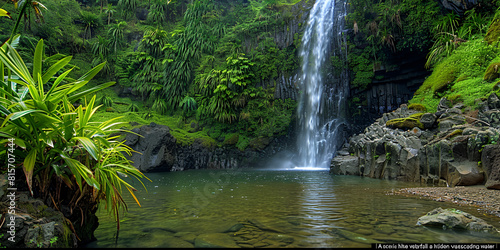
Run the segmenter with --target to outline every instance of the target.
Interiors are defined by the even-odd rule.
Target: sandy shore
[[[462,205],[467,205],[479,208],[487,212],[500,217],[500,190],[493,190],[487,189],[483,186],[458,186],[454,187],[431,187],[409,188],[405,188],[394,192],[394,194],[408,196],[412,196],[416,195],[438,201],[450,202]]]

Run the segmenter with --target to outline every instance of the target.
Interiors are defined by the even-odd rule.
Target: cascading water
[[[308,22],[302,40],[300,55],[302,59],[302,70],[300,80],[300,95],[298,111],[299,131],[298,139],[299,159],[300,169],[328,169],[330,161],[336,151],[341,135],[339,128],[344,124],[345,108],[344,101],[348,86],[347,70],[345,66],[346,62],[346,50],[341,48],[345,43],[345,37],[343,31],[346,13],[346,5],[345,0],[317,0],[310,12]],[[332,61],[335,61],[336,68],[332,66]]]

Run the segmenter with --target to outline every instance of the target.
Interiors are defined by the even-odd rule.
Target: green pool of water
[[[117,236],[115,221],[104,211],[98,213],[100,225],[95,234],[97,240],[86,247],[182,247],[205,246],[209,243],[232,247],[329,247],[333,248],[352,247],[370,247],[370,242],[402,243],[499,243],[500,238],[487,233],[448,230],[416,226],[417,219],[437,207],[458,209],[483,219],[500,229],[500,218],[482,213],[474,208],[410,197],[391,195],[391,191],[417,184],[348,176],[334,176],[325,171],[270,171],[248,170],[194,170],[181,172],[147,173],[152,182],[145,182],[147,189],[136,192],[142,206],[138,206],[130,196],[124,195],[130,210],[120,220],[120,230]],[[138,183],[133,183],[136,188],[143,187]]]

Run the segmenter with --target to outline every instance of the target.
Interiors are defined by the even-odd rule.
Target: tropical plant
[[[428,68],[440,61],[447,56],[449,56],[454,50],[460,46],[460,44],[468,41],[461,38],[454,34],[446,32],[443,32],[436,34],[436,40],[429,53],[427,56],[427,60],[424,67]]]
[[[116,12],[116,11],[113,5],[112,4],[108,4],[105,10],[104,11],[107,16],[108,21],[107,23],[109,26],[111,19],[111,18]]]
[[[152,106],[152,109],[158,113],[162,115],[166,114],[168,110],[167,106],[164,100],[163,100],[159,98],[155,100]]]
[[[181,101],[179,105],[183,110],[183,115],[186,115],[193,111],[197,109],[197,105],[196,101],[193,97],[187,96],[186,95],[182,101]]]
[[[139,111],[139,107],[135,104],[133,103],[129,105],[127,109],[128,112],[137,112]]]
[[[127,22],[123,21],[119,22],[121,23],[115,24],[108,29],[108,35],[110,38],[110,44],[113,49],[113,52],[116,53],[117,49],[117,48],[123,41],[123,33],[124,29],[127,25]]]
[[[170,53],[172,61],[166,64],[164,74],[166,77],[162,91],[162,95],[167,102],[169,107],[176,108],[186,94],[195,77],[194,75],[196,67],[198,66],[203,54],[213,54],[218,41],[225,34],[225,27],[222,23],[219,17],[221,10],[217,9],[213,0],[197,0],[189,4],[184,16],[185,29],[175,32],[177,39],[173,44],[174,50]]]
[[[19,21],[24,15],[25,25],[25,29],[31,29],[31,19],[32,15],[34,15],[35,21],[38,23],[42,22],[44,17],[43,16],[42,9],[48,10],[47,9],[42,3],[32,0],[13,0],[11,1],[15,3],[15,8],[21,7],[20,15],[18,21],[18,22],[13,30],[13,34],[17,31],[18,23],[19,25]],[[29,5],[32,8],[26,9]]]
[[[43,73],[43,40],[39,40],[33,58],[33,66],[31,72],[14,48],[7,43],[0,48],[0,112],[3,122],[0,127],[0,137],[6,138],[0,143],[5,143],[10,140],[24,150],[17,150],[18,158],[23,159],[22,166],[31,195],[51,200],[54,207],[66,206],[73,212],[82,211],[76,218],[81,218],[81,226],[84,222],[84,216],[90,211],[94,211],[100,201],[104,201],[108,210],[114,213],[119,229],[119,207],[127,207],[121,195],[122,185],[134,196],[132,186],[123,180],[119,174],[136,177],[139,181],[144,175],[133,167],[123,154],[129,154],[133,151],[110,134],[124,131],[115,128],[121,122],[116,122],[117,118],[97,123],[90,120],[99,107],[95,107],[95,95],[76,109],[72,103],[114,84],[114,82],[105,83],[85,90],[81,90],[102,68],[105,64],[100,64],[76,80],[72,80],[67,77],[73,68],[58,74],[71,60],[71,56],[64,57],[50,66]],[[4,80],[4,66],[8,69],[7,80]],[[46,88],[50,82],[50,88]],[[70,197],[81,197],[76,199]]]
[[[104,107],[112,107],[114,103],[113,99],[111,97],[104,95],[106,96],[101,97],[100,102]]]
[[[92,54],[94,54],[94,56],[98,56],[101,55],[105,57],[109,54],[110,49],[109,48],[110,41],[104,37],[103,37],[99,35],[97,37],[97,41],[92,44]]]
[[[100,7],[100,12],[101,14],[103,10],[103,6],[105,5],[108,5],[109,6],[108,2],[106,1],[108,0],[96,0],[96,3],[99,3]]]
[[[138,3],[138,1],[136,0],[119,0],[118,5],[122,10],[122,17],[123,15],[124,19],[128,19],[128,17],[135,17],[135,11],[137,7]]]
[[[250,69],[254,64],[241,53],[236,53],[226,58],[226,68],[219,70],[213,69],[202,77],[199,83],[199,88],[200,94],[205,97],[201,99],[202,112],[206,115],[213,117],[216,121],[231,123],[237,120],[237,109],[244,107],[249,99],[256,96],[255,88],[246,86],[252,82],[254,75]]]
[[[83,38],[84,38],[84,42],[85,44],[85,39],[90,39],[92,36],[92,31],[96,29],[96,28],[100,26],[100,18],[95,14],[90,12],[84,11],[82,11],[81,14],[80,19],[82,23],[85,28]]]
[[[154,24],[159,24],[165,22],[166,20],[165,10],[166,8],[162,1],[160,0],[154,0],[151,4],[149,10],[148,17],[147,17],[150,22]],[[168,1],[167,4],[169,3]]]
[[[171,59],[165,58],[165,54],[173,49],[172,45],[168,44],[167,36],[167,32],[158,28],[151,30],[147,30],[144,35],[143,39],[141,41],[139,48],[142,52],[137,53],[135,59],[129,67],[135,69],[129,71],[133,74],[132,81],[133,88],[139,92],[142,95],[143,99],[149,98],[154,100],[155,99],[162,94],[162,91],[165,87],[165,81],[164,64],[171,61]]]

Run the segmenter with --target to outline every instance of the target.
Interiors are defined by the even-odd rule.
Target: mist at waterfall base
[[[295,170],[329,170],[330,163],[343,139],[342,129],[345,124],[345,98],[348,87],[348,80],[347,71],[343,70],[339,75],[333,76],[333,69],[330,58],[334,56],[345,64],[347,56],[340,47],[345,44],[344,27],[346,11],[345,1],[331,0],[317,0],[310,12],[308,22],[303,36],[300,50],[301,64],[301,70],[298,80],[300,95],[297,111],[298,129],[296,153],[289,151],[279,153],[268,163],[266,169]]]

